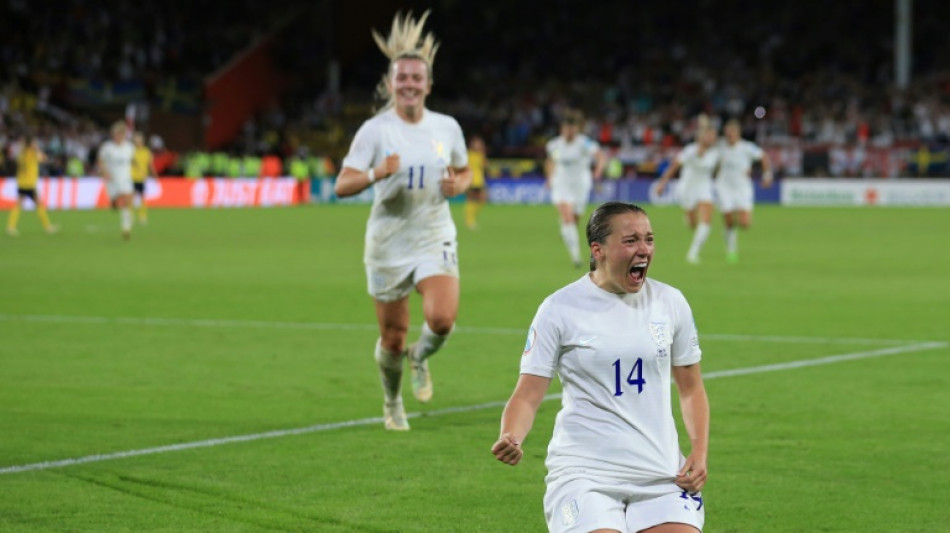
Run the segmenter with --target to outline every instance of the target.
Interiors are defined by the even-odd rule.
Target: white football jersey
[[[100,147],[97,157],[107,169],[111,181],[118,183],[132,182],[131,170],[132,162],[134,152],[134,146],[131,142],[125,141],[118,144],[111,140],[107,140]]]
[[[550,478],[581,471],[642,484],[672,482],[682,461],[671,403],[671,367],[691,365],[700,362],[701,352],[690,308],[680,290],[648,278],[641,292],[619,295],[601,289],[586,275],[549,296],[540,306],[530,329],[521,364],[521,373],[553,378],[556,372],[563,385],[562,408],[557,416],[546,462]]]
[[[585,135],[579,134],[574,137],[573,141],[569,142],[561,136],[556,137],[548,142],[546,146],[547,154],[554,164],[551,178],[552,186],[579,184],[591,185],[592,181],[592,166],[594,158],[600,147],[597,143]]]
[[[459,168],[467,166],[467,148],[461,128],[454,118],[425,109],[422,120],[416,124],[410,124],[399,117],[395,110],[389,109],[366,121],[358,131],[342,166],[364,171],[379,164],[388,154],[400,155],[400,169],[389,177],[380,179],[373,184],[375,197],[366,230],[364,261],[369,266],[399,267],[410,264],[418,254],[441,249],[444,242],[455,242],[456,231],[447,202],[441,191],[440,182],[449,167]]]
[[[716,176],[717,183],[724,186],[739,187],[748,184],[750,179],[749,173],[753,162],[763,158],[763,150],[754,143],[740,138],[734,145],[724,142],[718,147],[721,153],[720,168]]]
[[[711,188],[713,173],[720,159],[720,152],[714,147],[707,148],[701,156],[699,152],[699,146],[695,143],[689,143],[676,157],[676,161],[681,164],[679,188],[702,188],[707,187]]]

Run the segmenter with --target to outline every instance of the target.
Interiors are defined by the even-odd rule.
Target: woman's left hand
[[[705,484],[707,479],[707,467],[705,458],[698,457],[692,454],[686,458],[686,460],[683,466],[677,474],[675,481],[676,485],[690,493],[699,492]]]

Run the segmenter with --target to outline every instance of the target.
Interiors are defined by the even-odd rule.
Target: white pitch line
[[[374,324],[361,324],[302,322],[214,319],[191,319],[148,317],[116,317],[24,314],[20,315],[0,314],[0,321],[14,322],[101,324],[119,324],[153,326],[191,327],[297,329],[303,330],[378,331],[378,326]],[[700,339],[728,341],[752,341],[790,343],[833,344],[867,344],[871,345],[921,343],[929,341],[901,339],[847,338],[790,336],[701,333]],[[458,333],[508,335],[526,335],[527,328],[483,327],[458,325],[454,331]]]
[[[383,422],[383,417],[373,417],[304,427],[175,444],[148,448],[21,465],[17,465],[0,468],[0,475],[42,470],[131,457],[156,454],[251,441],[312,433],[350,427],[373,425]],[[944,348],[950,344],[945,342],[927,342],[860,352],[842,354],[814,359],[799,360],[782,363],[711,372],[704,374],[705,380],[823,365],[868,358]],[[429,417],[503,407],[507,401],[495,401],[475,405],[451,407],[427,412],[415,412],[408,414],[408,418]],[[561,398],[561,393],[545,395],[544,402]]]

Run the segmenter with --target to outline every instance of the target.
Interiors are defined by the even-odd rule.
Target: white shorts
[[[751,212],[754,205],[754,188],[750,186],[733,187],[721,186],[716,188],[717,203],[721,211],[725,213],[729,213],[737,211],[746,211]]]
[[[563,481],[557,480],[549,484],[544,499],[545,517],[549,531],[553,533],[585,533],[597,529],[613,529],[623,532],[634,533],[660,524],[672,522],[688,524],[702,531],[705,514],[705,508],[701,493],[690,494],[680,489],[658,495],[645,491],[637,485],[630,482],[572,477]]]
[[[457,242],[443,242],[441,247],[433,249],[430,253],[417,256],[414,262],[401,266],[390,267],[366,265],[366,271],[369,294],[375,299],[382,302],[393,302],[408,296],[420,281],[432,276],[446,275],[458,278],[459,274],[457,251]]]
[[[677,190],[677,196],[680,204],[683,209],[689,211],[694,210],[699,203],[712,203],[713,199],[713,194],[712,185],[704,183],[694,184],[689,184],[685,187],[682,186],[682,181]]]
[[[113,180],[108,180],[106,186],[110,199],[114,199],[120,195],[127,195],[133,193],[133,182],[130,180],[117,181]]]
[[[552,183],[551,196],[552,203],[556,205],[564,203],[571,204],[576,215],[583,215],[586,211],[587,205],[589,201],[592,187],[591,183],[576,183],[570,184]]]

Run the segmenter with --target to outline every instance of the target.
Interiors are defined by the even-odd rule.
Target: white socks
[[[438,335],[433,332],[425,321],[423,321],[420,336],[418,340],[413,346],[412,358],[417,362],[421,362],[426,360],[440,349],[446,341],[451,333],[451,329],[447,335]]]
[[[401,399],[400,392],[403,367],[403,354],[389,351],[383,348],[381,344],[381,339],[377,339],[374,356],[379,366],[382,384],[386,401],[392,403]]]
[[[727,253],[736,253],[738,250],[738,233],[737,228],[733,227],[731,228],[726,228],[725,234],[726,246]]]
[[[687,258],[693,260],[698,260],[699,254],[710,233],[710,224],[700,222],[695,230],[694,236],[688,252]]]
[[[561,236],[573,262],[576,264],[580,262],[580,258],[579,239],[576,227],[572,224],[565,224],[561,223]]]
[[[130,232],[132,228],[133,224],[133,214],[131,208],[125,207],[120,210],[121,231],[126,232]]]

